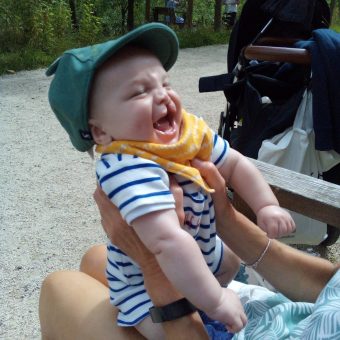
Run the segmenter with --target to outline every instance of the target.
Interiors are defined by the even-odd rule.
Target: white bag
[[[315,177],[322,178],[322,173],[330,169],[340,162],[340,154],[334,151],[321,151],[315,150],[315,136],[313,128],[312,109],[312,92],[306,90],[300,104],[292,127],[268,140],[263,141],[258,154],[258,160],[271,164],[283,167],[297,172]],[[290,212],[298,228],[295,233],[279,239],[285,243],[296,244],[305,244],[316,245],[323,241],[327,236],[327,226],[326,224],[294,212]]]

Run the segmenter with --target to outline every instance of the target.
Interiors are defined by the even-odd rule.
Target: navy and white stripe
[[[167,173],[155,162],[138,157],[124,154],[104,154],[97,163],[97,176],[99,184],[114,204],[118,207],[124,219],[130,224],[133,220],[150,212],[175,208],[174,199],[169,189],[169,179]],[[149,315],[148,310],[152,305],[151,300],[145,290],[143,281],[143,277],[139,267],[128,257],[114,245],[108,244],[107,276],[110,289],[110,302],[119,308],[118,321],[119,326],[131,326],[137,324]],[[210,269],[214,274],[218,271],[222,257],[222,242],[216,237],[214,208],[211,196],[205,192],[193,182],[176,175],[176,179],[184,192],[184,207],[186,220],[184,228],[195,238]],[[215,134],[213,151],[211,159],[217,167],[222,165],[226,159],[229,147],[228,143]]]

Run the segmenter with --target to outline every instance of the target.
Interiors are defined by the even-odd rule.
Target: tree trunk
[[[193,0],[188,0],[187,3],[186,18],[186,22],[185,22],[187,26],[187,27],[191,28],[192,27],[192,23],[193,7]]]
[[[336,3],[336,1],[335,0],[331,0],[330,5],[330,23],[332,23],[334,12],[335,7]]]
[[[134,0],[128,0],[128,5],[127,22],[127,27],[128,31],[132,30],[134,27]]]
[[[146,0],[145,3],[145,20],[146,22],[150,22],[150,11],[151,3],[150,5],[151,1],[150,0]]]
[[[222,6],[222,0],[215,0],[215,7],[214,24],[214,31],[218,32],[221,28],[221,24]]]
[[[78,30],[79,29],[79,25],[77,16],[76,5],[76,0],[69,0],[69,5],[71,13],[72,26],[74,30]]]

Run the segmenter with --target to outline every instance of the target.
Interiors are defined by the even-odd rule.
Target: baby
[[[165,274],[176,288],[193,304],[213,319],[221,322],[233,333],[245,327],[246,319],[241,303],[233,291],[220,285],[231,281],[239,267],[239,259],[216,237],[214,210],[209,188],[201,177],[198,171],[190,166],[190,161],[195,158],[210,160],[216,165],[228,184],[245,200],[256,214],[258,225],[272,237],[278,237],[293,231],[295,227],[290,215],[280,207],[277,200],[259,172],[248,160],[232,148],[200,119],[183,110],[179,96],[171,87],[167,72],[176,61],[178,50],[178,42],[174,32],[165,25],[152,23],[140,27],[116,40],[85,48],[68,51],[47,70],[48,75],[55,73],[49,92],[50,104],[57,117],[68,133],[73,144],[79,151],[87,151],[96,143],[96,151],[102,154],[97,164],[97,181],[111,200],[120,210],[122,216],[135,230],[142,241],[155,256]],[[113,244],[109,243],[108,250],[107,278],[110,289],[110,301],[119,309],[118,324],[122,326],[135,326],[142,335],[149,339],[163,338],[162,328],[151,321],[149,311],[152,304],[144,288],[143,276],[136,264]],[[175,211],[175,201],[169,189],[169,173],[173,174],[184,193],[185,223],[181,226]]]

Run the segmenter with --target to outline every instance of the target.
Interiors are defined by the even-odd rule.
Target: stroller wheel
[[[325,246],[330,246],[336,243],[339,238],[340,234],[340,228],[338,228],[333,226],[327,225],[327,233],[328,235],[326,239],[320,243],[320,245]]]

